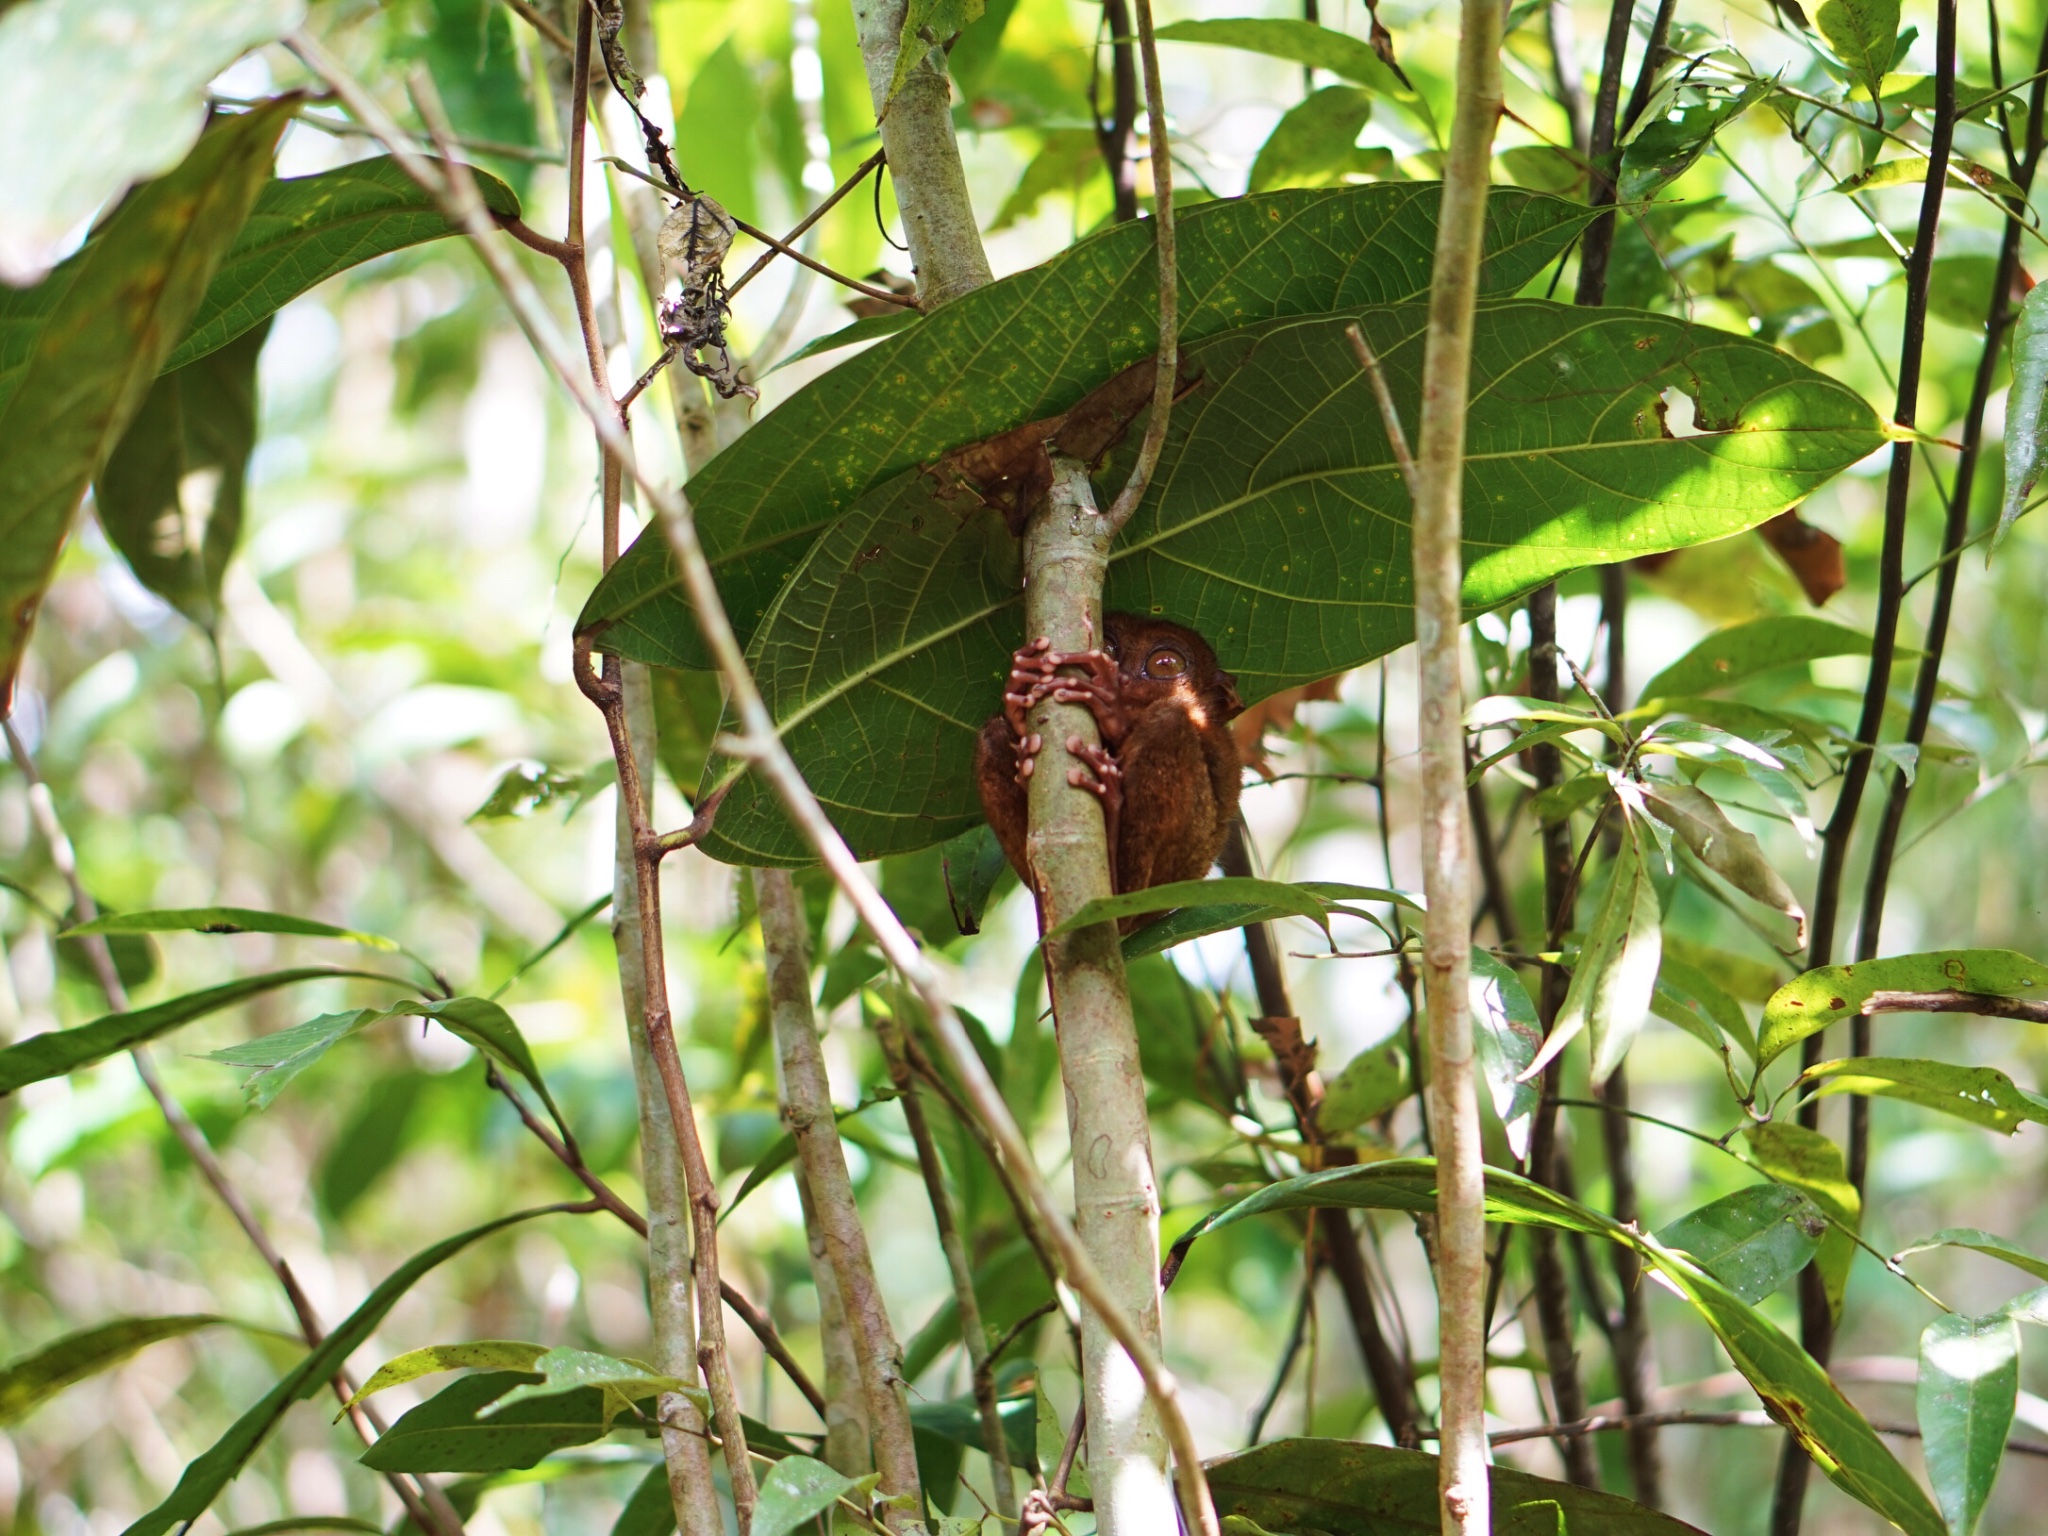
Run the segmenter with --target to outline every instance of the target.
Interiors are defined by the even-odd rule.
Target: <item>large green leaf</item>
[[[0,306],[34,318],[11,327],[21,363],[0,385],[9,391],[0,405],[0,697],[7,696],[41,598],[82,495],[139,409],[161,364],[190,318],[265,178],[277,140],[296,105],[295,97],[225,121],[206,134],[174,172],[136,191],[71,268],[44,281],[63,286],[47,309],[37,296],[6,300]]]
[[[1465,492],[1465,601],[1474,610],[1492,608],[1569,569],[1723,537],[1770,517],[1885,440],[1862,398],[1766,345],[1662,316],[1511,301],[1481,306],[1477,322]],[[1265,322],[1185,347],[1184,369],[1201,383],[1176,407],[1158,474],[1111,558],[1106,600],[1111,608],[1166,615],[1205,634],[1247,701],[1363,663],[1408,641],[1413,627],[1407,493],[1344,328],[1363,323],[1400,400],[1419,399],[1424,309],[1405,307]],[[748,659],[787,744],[842,832],[864,858],[910,850],[952,836],[981,818],[970,762],[976,733],[994,708],[1021,630],[1018,547],[1001,513],[915,469],[875,489],[819,539],[756,633]],[[734,759],[712,759],[704,791],[731,786],[704,850],[730,863],[797,863],[811,856],[772,798]],[[1713,430],[1680,439],[1663,432],[1664,391],[1688,392]],[[1134,442],[1126,440],[1101,475],[1118,485]]]
[[[124,1318],[72,1333],[0,1369],[0,1426],[14,1424],[66,1387],[112,1367],[151,1344],[219,1324],[233,1325],[233,1320],[206,1314]]]
[[[109,914],[65,930],[59,938],[166,932],[194,932],[219,935],[266,933],[345,940],[378,950],[396,952],[402,947],[389,938],[294,915],[237,907],[210,907],[185,909],[155,909]]]
[[[1979,1252],[1998,1259],[2043,1280],[2048,1280],[2048,1262],[2006,1239],[1980,1229],[1955,1228],[1942,1230],[1903,1248],[1893,1256],[1896,1261],[1912,1255],[1942,1247],[1957,1247]]]
[[[1249,190],[1257,192],[1292,186],[1315,186],[1337,181],[1364,157],[1376,152],[1357,150],[1355,143],[1371,112],[1371,93],[1353,85],[1330,85],[1318,90],[1284,114],[1257,154],[1249,179]]]
[[[1582,1232],[1631,1247],[1692,1303],[1777,1422],[1789,1430],[1832,1482],[1912,1536],[1945,1536],[1943,1523],[1924,1493],[1825,1373],[1799,1345],[1709,1272],[1655,1239],[1518,1176],[1491,1167],[1486,1173],[1486,1215],[1489,1220]],[[1207,1218],[1173,1245],[1176,1258],[1205,1233],[1266,1212],[1317,1207],[1346,1207],[1434,1213],[1436,1200],[1434,1159],[1403,1159],[1306,1175],[1272,1184]]]
[[[1420,105],[1416,93],[1389,68],[1367,40],[1308,21],[1285,18],[1223,18],[1174,22],[1156,30],[1160,41],[1196,43],[1235,48],[1326,70],[1397,100]]]
[[[1437,1457],[1426,1453],[1353,1441],[1303,1438],[1274,1441],[1206,1464],[1219,1516],[1245,1518],[1270,1531],[1315,1530],[1333,1536],[1409,1536],[1441,1529]],[[1546,1479],[1501,1465],[1490,1468],[1495,1536],[1643,1536],[1700,1536],[1695,1527],[1619,1496]]]
[[[208,82],[246,50],[275,39],[299,22],[303,0],[40,0],[11,6],[0,20],[0,111],[10,152],[0,159],[0,283],[25,284],[40,279],[76,228],[135,182],[165,173],[190,151],[206,120],[203,98]],[[81,89],[90,89],[91,111],[81,112]]]
[[[1067,409],[1119,371],[1155,353],[1156,267],[1150,226],[1135,222],[1111,227],[1040,265],[964,296],[808,385],[715,458],[689,484],[700,532],[735,626],[747,637],[824,527],[878,481],[962,445]],[[1428,292],[1439,189],[1434,183],[1284,191],[1201,205],[1177,221],[1182,345],[1255,321],[1417,299]],[[637,541],[592,593],[577,625],[624,658],[698,670],[713,669],[663,538],[655,529]],[[1489,199],[1483,293],[1515,293],[1568,246],[1589,214],[1561,200],[1499,188]]]
[[[246,472],[257,434],[257,362],[269,329],[267,319],[230,344],[193,363],[160,375],[94,482],[94,504],[101,526],[142,584],[209,632],[217,626],[220,584],[241,532]]]
[[[1640,693],[1646,703],[1678,696],[1707,694],[1769,669],[1840,655],[1868,655],[1871,641],[1867,634],[1803,614],[1760,618],[1714,631],[1648,682]]]
[[[2038,999],[2048,996],[2048,965],[2010,950],[1950,950],[1886,958],[1810,970],[1781,987],[1765,1005],[1759,1040],[1759,1067],[1764,1066],[1807,1037],[1858,1013],[1874,993],[1961,991],[1999,997]]]
[[[2019,1333],[2015,1320],[2003,1311],[1986,1316],[1943,1315],[1927,1326],[1920,1339],[1916,1407],[1930,1482],[1953,1536],[1973,1536],[2002,1459],[2016,1407],[2019,1384]]]
[[[473,1340],[455,1344],[427,1346],[409,1351],[381,1365],[358,1389],[343,1408],[342,1414],[375,1393],[416,1380],[426,1375],[456,1369],[500,1370],[528,1374],[547,1348],[540,1344],[513,1340]]]
[[[130,1525],[122,1536],[164,1536],[175,1525],[196,1520],[240,1470],[291,1405],[321,1392],[351,1354],[371,1336],[397,1302],[427,1273],[478,1239],[525,1220],[562,1211],[563,1207],[541,1207],[500,1218],[447,1238],[414,1256],[377,1286],[361,1305],[201,1456],[188,1464],[175,1489],[163,1502]]]
[[[374,158],[306,177],[273,179],[264,185],[191,321],[189,330],[163,365],[168,369],[181,368],[250,330],[295,297],[341,271],[389,252],[456,233],[432,198],[390,158]],[[486,173],[471,169],[485,203],[494,213],[517,217],[521,205],[509,186]]]
[[[304,980],[351,977],[405,984],[402,980],[373,973],[325,967],[305,967],[246,977],[129,1012],[109,1014],[86,1025],[37,1035],[0,1050],[0,1095],[11,1093],[28,1084],[67,1074],[116,1052],[138,1046],[184,1024],[239,1003],[251,997]]]
[[[856,1481],[809,1456],[791,1456],[779,1461],[760,1485],[760,1500],[754,1515],[753,1531],[759,1536],[788,1536],[808,1525],[842,1498],[864,1494],[875,1485],[873,1475]]]

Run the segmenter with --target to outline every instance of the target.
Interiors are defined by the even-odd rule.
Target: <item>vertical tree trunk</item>
[[[920,306],[927,312],[990,281],[991,273],[982,246],[952,126],[949,80],[928,54],[918,62],[893,100],[889,96],[908,0],[853,0],[856,31],[916,277]]]
[[[1159,1206],[1137,1042],[1116,925],[1108,922],[1045,942],[1069,1120],[1077,1228],[1111,1295],[1156,1353],[1161,1336],[1157,1286]],[[1136,1367],[1092,1311],[1083,1309],[1082,1332],[1089,1474],[1102,1536],[1154,1536],[1177,1528],[1166,1471],[1166,1440]],[[1046,746],[1030,782],[1029,858],[1044,930],[1049,932],[1092,900],[1112,893],[1101,807],[1092,795],[1068,784],[1070,737],[1096,743],[1096,723],[1086,708],[1046,701],[1031,712],[1030,725]],[[1101,593],[1112,537],[1082,464],[1056,456],[1051,492],[1026,529],[1025,633],[1050,637],[1055,650],[1086,650],[1103,638]]]
[[[884,1518],[892,1532],[924,1532],[923,1506],[900,1352],[875,1273],[838,1134],[811,998],[808,930],[800,899],[787,870],[756,869],[752,873],[764,945],[769,960],[768,995],[783,1087],[784,1107],[812,1204],[809,1215],[825,1246],[859,1370],[882,1494],[902,1502],[887,1507]]]
[[[1447,1536],[1482,1536],[1492,1530],[1484,1419],[1484,1171],[1468,997],[1472,892],[1461,699],[1461,491],[1473,317],[1492,139],[1501,103],[1499,54],[1501,9],[1496,0],[1464,0],[1455,114],[1437,237],[1426,350],[1413,539],[1420,706],[1423,852],[1427,911],[1423,960],[1430,1031],[1432,1117],[1438,1158],[1438,1254],[1442,1527]]]

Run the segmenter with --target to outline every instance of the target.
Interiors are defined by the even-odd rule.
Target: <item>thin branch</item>
[[[1388,439],[1411,499],[1420,495],[1419,475],[1397,407],[1379,361],[1367,342],[1359,325],[1354,322],[1346,327],[1346,333],[1361,368],[1368,375]]]
[[[1135,0],[1138,32],[1147,107],[1147,135],[1153,174],[1153,221],[1157,260],[1158,334],[1152,399],[1145,433],[1128,480],[1105,516],[1112,534],[1126,526],[1145,493],[1164,446],[1177,387],[1178,365],[1178,288],[1172,160],[1150,0]]]
[[[1487,1440],[1496,1447],[1536,1439],[1569,1439],[1607,1432],[1676,1425],[1779,1428],[1778,1423],[1762,1410],[1668,1410],[1635,1414],[1603,1414],[1586,1417],[1569,1424],[1532,1426],[1491,1432]],[[1920,1427],[1899,1422],[1871,1420],[1869,1425],[1880,1434],[1902,1438],[1921,1439]],[[2019,1454],[2048,1458],[2048,1445],[2008,1438],[2004,1449]]]
[[[545,40],[558,50],[566,53],[572,51],[572,43],[556,24],[526,0],[503,0],[507,7],[533,27]]]
[[[872,1021],[917,1154],[917,1159],[952,1284],[962,1339],[970,1363],[973,1391],[982,1424],[983,1447],[990,1461],[997,1511],[1006,1522],[1017,1517],[1016,1495],[994,1375],[994,1358],[990,1350],[966,1246],[959,1229],[940,1157],[919,1095],[901,1026],[885,1012]]]
[[[741,746],[891,963],[919,995],[931,1014],[935,1035],[1019,1186],[1027,1192],[1071,1286],[1131,1358],[1166,1427],[1182,1487],[1184,1509],[1199,1536],[1220,1536],[1195,1437],[1179,1402],[1178,1383],[1108,1291],[1064,1211],[1036,1166],[1027,1143],[947,995],[944,982],[831,823],[785,748],[744,659],[686,502],[633,458],[629,440],[587,378],[581,376],[536,289],[493,241],[494,225],[473,184],[423,159],[360,83],[312,36],[300,28],[287,36],[286,45],[365,120],[410,176],[434,197],[464,233],[542,360],[592,423],[606,449],[619,454],[668,540],[696,618],[730,692],[730,705],[742,726]],[[687,1105],[687,1089],[664,1074],[665,1085]],[[674,1063],[672,1032],[666,1041],[669,1064]]]
[[[773,253],[788,257],[839,284],[869,297],[910,309],[918,308],[915,300],[846,276],[786,240],[773,236],[728,212],[728,216],[738,230],[770,248]],[[670,196],[675,195],[665,184],[617,156],[600,156],[600,160]]]
[[[833,207],[853,190],[872,172],[884,163],[884,151],[878,150],[865,160],[824,199],[790,230],[780,241],[768,242],[772,248],[725,289],[728,300],[732,298],[770,264],[777,255],[792,245]]]
[[[537,1116],[493,1065],[487,1071],[486,1081],[511,1103],[523,1124],[561,1165],[584,1185],[598,1205],[644,1239],[650,1235],[647,1219],[619,1194]],[[804,1398],[823,1419],[826,1399],[783,1341],[770,1316],[725,1279],[721,1278],[721,1296],[726,1305],[738,1315]]]
[[[892,1530],[922,1530],[922,1496],[900,1348],[882,1295],[839,1135],[812,1003],[808,929],[801,901],[788,870],[756,869],[751,873],[767,967],[768,1004],[778,1064],[784,1120],[793,1136],[812,1201],[813,1220],[822,1234],[856,1353],[882,1494],[889,1501],[883,1518]]]

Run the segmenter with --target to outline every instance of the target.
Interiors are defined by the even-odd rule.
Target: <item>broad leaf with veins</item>
[[[968,443],[1065,410],[1116,373],[1155,354],[1156,261],[1150,224],[1133,222],[1105,230],[1038,266],[961,297],[806,386],[727,448],[689,482],[698,528],[733,623],[744,642],[822,530],[879,481]],[[1428,292],[1439,187],[1423,183],[1285,191],[1197,206],[1178,218],[1179,337],[1183,346],[1256,321],[1418,299]],[[714,669],[660,531],[649,529],[599,583],[578,621],[578,630],[625,659],[705,671]],[[1502,187],[1489,197],[1481,294],[1512,295],[1564,253],[1589,215],[1583,206]]]
[[[1515,300],[1482,306],[1477,322],[1466,485],[1465,600],[1474,611],[1498,606],[1567,570],[1725,537],[1771,517],[1886,440],[1876,416],[1854,392],[1765,344],[1659,315]],[[1407,413],[1419,395],[1424,309],[1404,306],[1278,320],[1226,332],[1183,349],[1183,377],[1190,382],[1149,493],[1114,551],[1106,589],[1109,607],[1168,616],[1205,634],[1247,701],[1354,666],[1406,643],[1413,631],[1407,496],[1372,398],[1343,334],[1355,317],[1365,328]],[[749,662],[797,763],[861,858],[913,850],[961,832],[981,816],[969,765],[975,733],[997,705],[1010,651],[1021,641],[1019,548],[1001,514],[919,468],[865,494],[814,546],[767,613],[750,643]],[[702,788],[727,791],[706,850],[727,861],[788,865],[810,857],[769,793],[733,759],[713,758]],[[1663,430],[1664,395],[1674,389],[1692,398],[1702,431],[1679,439]],[[1103,488],[1119,485],[1141,429],[1135,421],[1100,473]]]

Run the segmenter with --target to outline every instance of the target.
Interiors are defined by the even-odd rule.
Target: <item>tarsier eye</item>
[[[1178,677],[1186,672],[1188,664],[1181,652],[1169,646],[1163,646],[1154,650],[1148,658],[1145,667],[1146,675],[1156,679],[1169,679]]]

